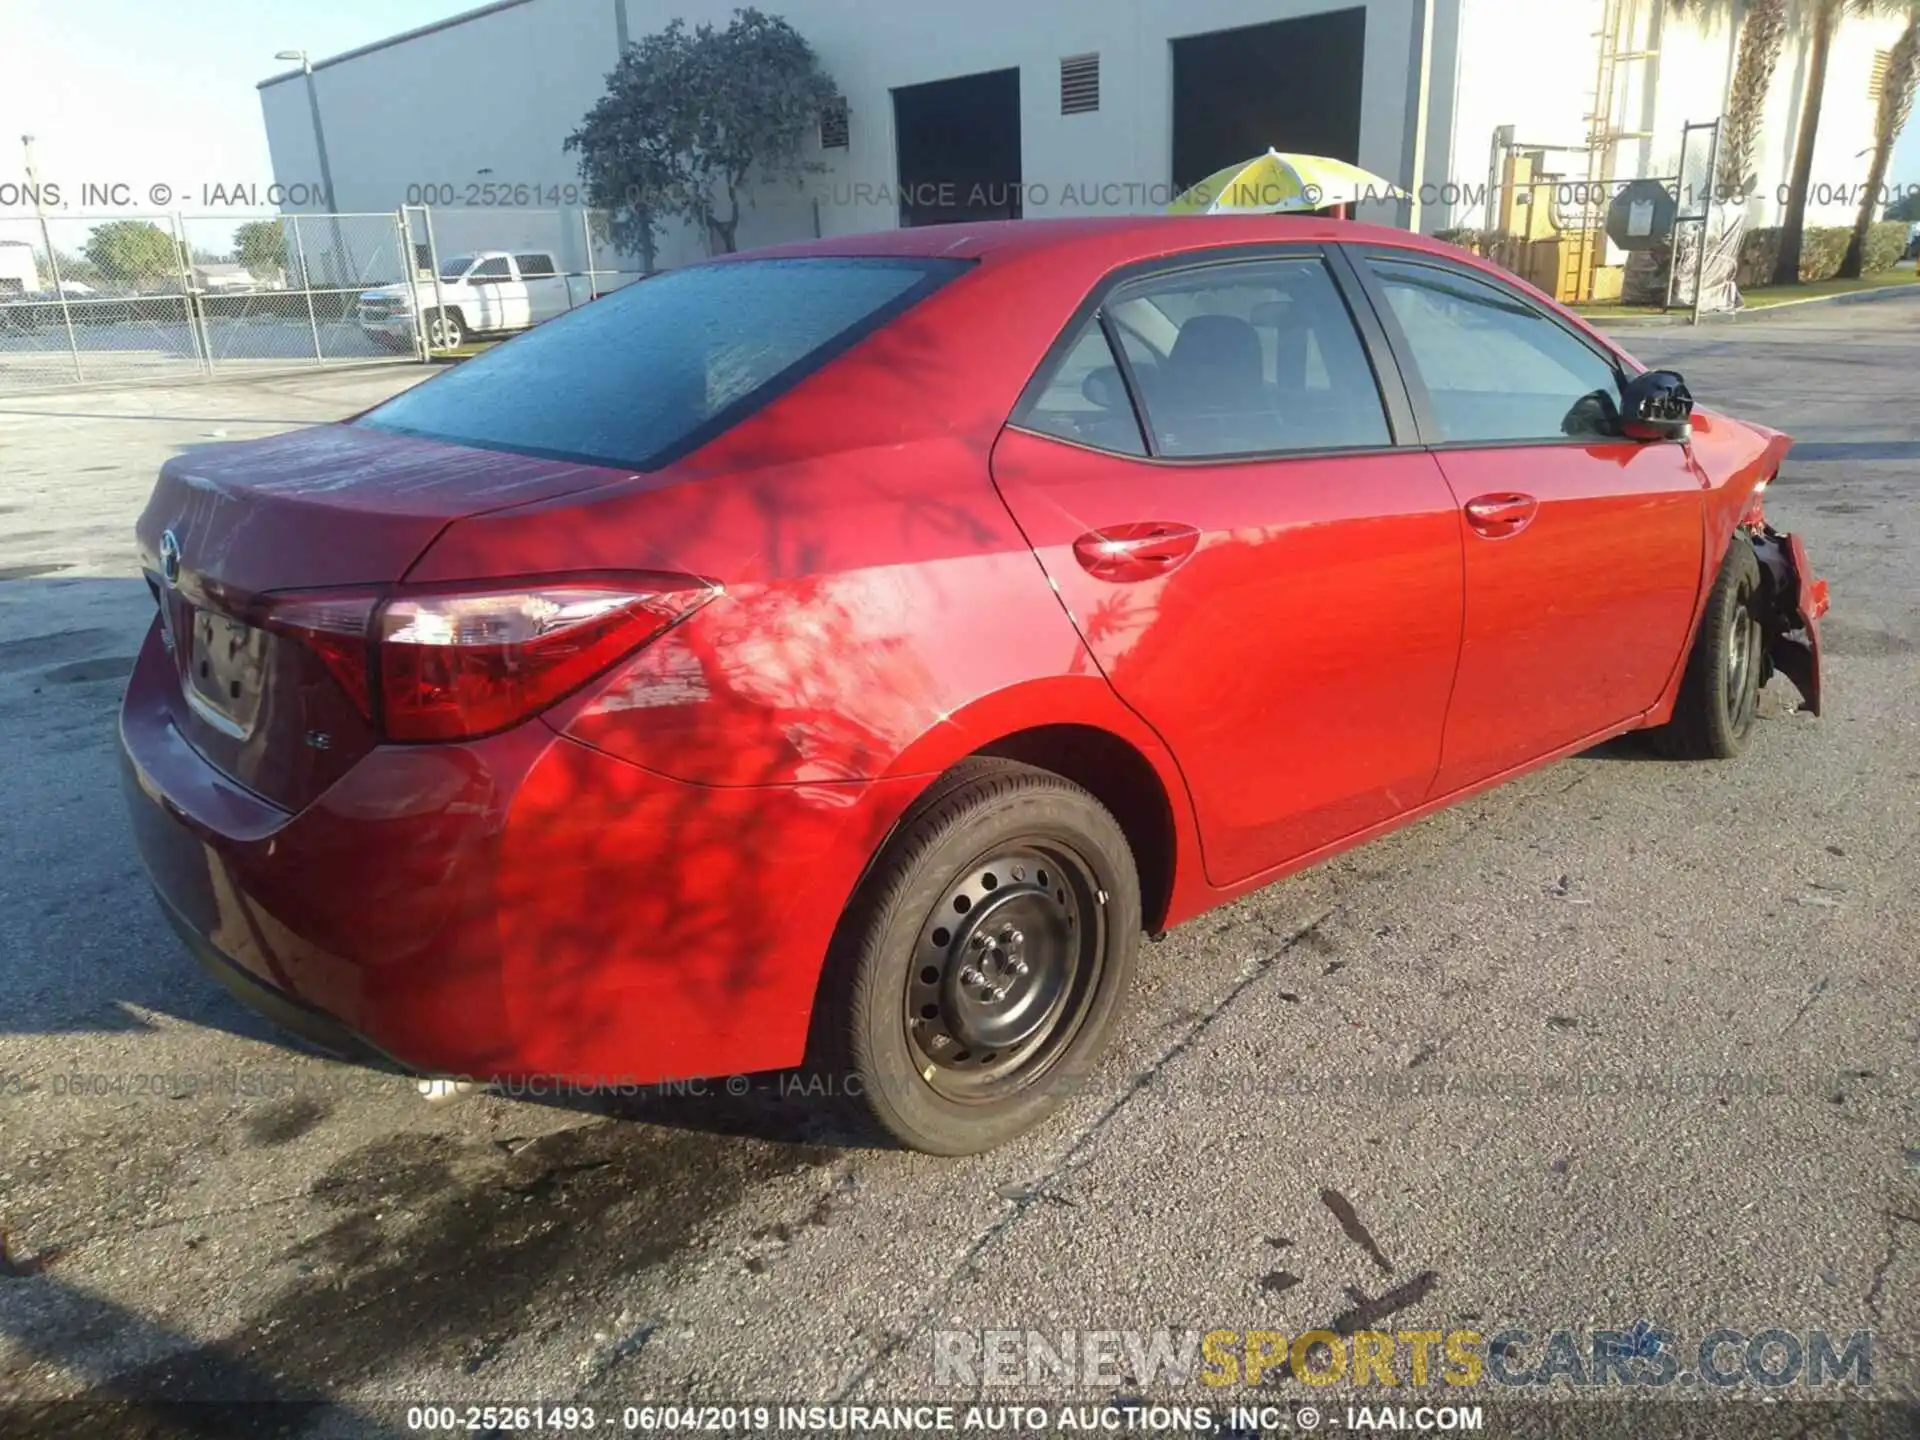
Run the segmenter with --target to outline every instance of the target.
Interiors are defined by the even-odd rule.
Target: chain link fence
[[[641,278],[639,263],[607,243],[605,217],[592,211],[409,208],[389,213],[245,217],[169,215],[0,217],[0,394],[87,384],[206,378],[316,365],[430,360],[435,353],[519,332]]]

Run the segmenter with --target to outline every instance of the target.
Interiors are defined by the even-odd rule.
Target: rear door
[[[1385,340],[1363,306],[1358,321],[1333,261],[1314,247],[1265,247],[1206,264],[1160,264],[1113,278],[1069,325],[995,448],[993,477],[1107,679],[1169,746],[1193,793],[1208,877],[1221,886],[1243,880],[1395,816],[1425,796],[1436,768],[1461,631],[1461,540],[1452,497],[1432,455],[1395,443],[1412,435],[1405,393],[1391,369],[1375,373]]]
[[[1466,633],[1436,794],[1451,792],[1627,721],[1654,705],[1685,646],[1701,575],[1705,484],[1685,442],[1638,442],[1619,437],[1616,417],[1621,378],[1616,357],[1520,292],[1483,273],[1415,252],[1379,250],[1354,256],[1398,356],[1422,430],[1451,486],[1466,557]]]
[[[558,276],[552,257],[544,252],[528,252],[514,255],[514,262],[526,295],[528,323],[537,324],[565,312],[568,307],[568,298],[564,280]]]

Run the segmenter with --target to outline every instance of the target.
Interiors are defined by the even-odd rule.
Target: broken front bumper
[[[1819,623],[1829,607],[1828,583],[1815,575],[1799,535],[1781,533],[1763,524],[1748,532],[1762,571],[1761,620],[1771,667],[1787,677],[1801,695],[1809,713],[1819,716],[1822,709],[1822,656]]]

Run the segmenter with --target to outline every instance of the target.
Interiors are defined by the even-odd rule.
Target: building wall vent
[[[823,111],[820,120],[821,146],[827,150],[850,150],[850,123],[848,102],[842,97],[831,101]]]
[[[1096,112],[1100,109],[1100,56],[1096,53],[1063,58],[1061,62],[1061,114],[1066,115]]]

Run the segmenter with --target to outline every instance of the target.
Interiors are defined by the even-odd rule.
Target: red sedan
[[[253,1003],[317,1040],[433,1075],[621,1086],[818,1064],[904,1144],[950,1154],[992,1146],[1034,1123],[1093,1062],[1113,1030],[1139,939],[1538,765],[1638,728],[1676,757],[1737,754],[1775,668],[1818,710],[1821,584],[1760,508],[1789,438],[1694,407],[1680,377],[1644,368],[1539,294],[1457,250],[1409,234],[1325,220],[1148,219],[982,224],[830,240],[690,267],[621,291],[341,423],[180,456],[165,465],[137,533],[158,608],[121,716],[130,808],[160,902],[200,960]]]

